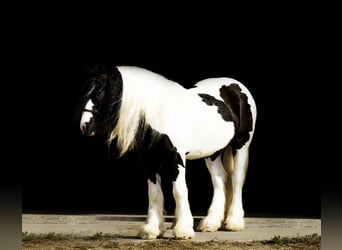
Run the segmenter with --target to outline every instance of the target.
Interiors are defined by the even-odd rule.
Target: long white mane
[[[171,81],[160,75],[141,68],[128,66],[120,66],[118,69],[122,76],[123,86],[123,90],[121,102],[121,107],[118,116],[118,121],[109,138],[109,143],[115,138],[117,138],[117,146],[120,157],[129,150],[134,148],[136,144],[136,135],[139,130],[145,131],[147,128],[151,120],[155,121],[162,120],[166,106],[169,105],[168,101],[170,94],[173,98],[177,97],[177,93],[179,93],[178,98],[186,90],[180,85],[175,82]]]

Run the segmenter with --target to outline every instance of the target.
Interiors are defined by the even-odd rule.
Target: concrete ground
[[[144,223],[146,216],[140,215],[112,215],[107,214],[95,215],[63,215],[41,214],[22,214],[22,232],[33,233],[60,233],[82,235],[86,236],[98,233],[117,235],[119,240],[127,240],[136,241],[140,240],[136,236],[140,227]],[[265,218],[247,217],[245,230],[238,232],[221,231],[215,232],[196,232],[195,241],[225,240],[238,241],[269,240],[276,236],[285,237],[302,236],[315,233],[321,236],[321,219],[276,218]],[[172,238],[172,227],[173,216],[165,216],[165,231],[164,238]],[[195,215],[195,225],[199,222],[202,217]]]

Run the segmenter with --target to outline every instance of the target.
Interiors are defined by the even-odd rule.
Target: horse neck
[[[118,142],[118,147],[121,152],[121,155],[135,146],[135,139],[137,132],[142,133],[151,123],[155,123],[156,121],[161,119],[160,115],[164,113],[165,107],[170,105],[170,96],[173,100],[177,100],[177,96],[175,92],[179,91],[182,87],[171,81],[170,81],[163,77],[151,72],[142,71],[135,75],[128,75],[123,74],[123,92],[120,112],[118,122],[111,135],[110,140],[117,136]]]

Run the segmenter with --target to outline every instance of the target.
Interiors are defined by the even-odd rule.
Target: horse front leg
[[[193,227],[193,219],[188,199],[188,191],[186,183],[185,167],[178,165],[179,173],[176,179],[173,183],[173,193],[176,207],[175,211],[175,215],[176,219],[175,224],[173,231],[175,238],[180,239],[189,239],[194,237],[195,233]]]
[[[155,239],[162,234],[162,228],[164,221],[163,213],[164,207],[164,201],[163,194],[161,186],[161,180],[159,175],[157,173],[156,178],[156,183],[154,183],[150,180],[148,180],[148,200],[149,198],[148,216],[146,222],[142,227],[139,233],[139,237],[143,239]]]

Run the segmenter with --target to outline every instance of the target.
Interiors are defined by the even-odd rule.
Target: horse
[[[119,158],[133,149],[138,151],[141,164],[146,174],[148,190],[148,210],[146,220],[137,235],[143,239],[155,239],[163,235],[164,209],[164,198],[161,183],[162,176],[165,174],[172,179],[172,192],[175,202],[175,221],[173,227],[173,234],[176,239],[190,239],[195,237],[194,222],[188,199],[188,190],[185,176],[187,160],[203,159],[210,174],[213,187],[213,197],[206,216],[201,220],[196,229],[203,232],[213,232],[221,229],[233,231],[243,230],[245,226],[242,192],[249,160],[249,150],[255,129],[256,113],[256,104],[249,90],[239,81],[226,77],[207,78],[198,82],[189,89],[157,73],[144,68],[133,66],[96,66],[89,69],[84,86],[79,124],[82,134],[89,136],[101,135],[106,138],[108,145],[115,142]]]

